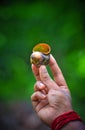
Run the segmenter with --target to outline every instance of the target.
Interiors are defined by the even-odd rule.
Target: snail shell
[[[50,53],[51,49],[49,45],[45,43],[39,43],[41,44],[37,44],[33,49],[33,52],[30,57],[31,64],[34,64],[39,67],[41,65],[47,65],[49,62],[50,57]]]

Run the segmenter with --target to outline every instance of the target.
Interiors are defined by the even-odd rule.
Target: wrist
[[[85,126],[84,123],[78,120],[74,121],[67,122],[69,123],[63,127],[62,130],[85,130]]]

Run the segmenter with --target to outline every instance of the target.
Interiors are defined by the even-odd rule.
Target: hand
[[[47,125],[51,126],[51,124],[55,118],[64,113],[64,112],[68,112],[68,111],[72,110],[71,102],[71,98],[69,90],[65,80],[61,71],[52,55],[50,55],[50,60],[49,65],[51,70],[54,77],[54,80],[52,80],[52,79],[49,75],[45,66],[43,66],[43,65],[38,68],[34,65],[32,65],[32,70],[36,79],[36,82],[34,86],[34,91],[35,91],[31,97],[32,103],[34,108],[36,112],[42,121],[43,120]]]

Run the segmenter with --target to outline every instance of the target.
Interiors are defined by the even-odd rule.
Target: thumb
[[[40,66],[39,70],[40,78],[43,84],[44,83],[47,87],[49,89],[58,89],[58,85],[53,81],[48,73],[48,72],[45,66],[43,65],[41,66]]]

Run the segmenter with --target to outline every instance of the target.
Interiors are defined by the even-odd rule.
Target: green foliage
[[[82,111],[81,114],[85,117],[82,113],[83,113],[85,106],[81,104],[83,103],[81,102],[85,100],[85,61],[85,38],[84,40],[85,33],[83,30],[84,26],[83,23],[85,23],[85,19],[83,16],[83,12],[85,9],[82,8],[84,4],[77,2],[75,1],[77,0],[71,0],[69,4],[67,0],[64,1],[62,0],[54,2],[48,1],[39,1],[24,3],[26,2],[17,2],[7,6],[0,6],[0,95],[1,99],[7,100],[30,99],[30,95],[32,94],[33,90],[33,85],[35,82],[31,69],[30,60],[30,56],[32,49],[34,45],[40,42],[44,42],[49,43],[52,49],[52,54],[53,54],[62,70],[72,94],[73,98],[74,106],[76,110]],[[75,107],[78,102],[80,104],[79,109]],[[80,7],[80,10],[77,8]]]

